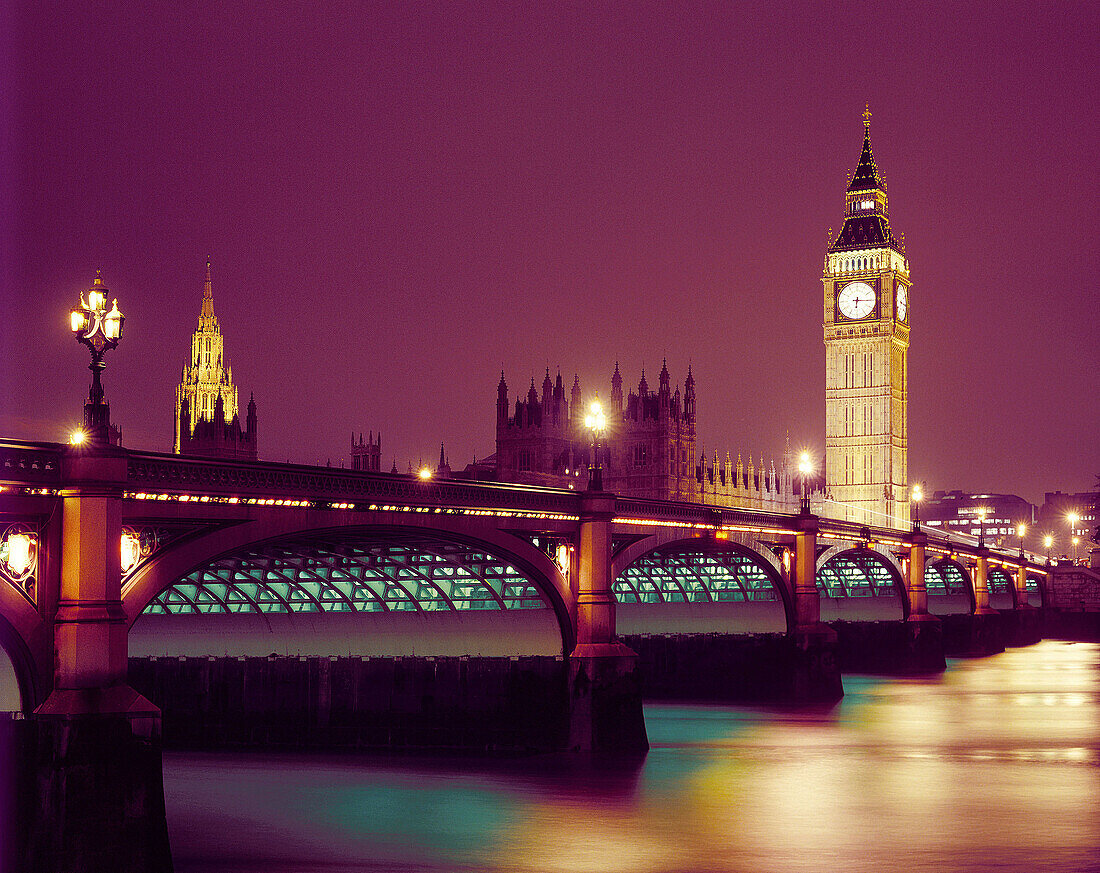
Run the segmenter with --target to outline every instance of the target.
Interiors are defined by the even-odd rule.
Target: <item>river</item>
[[[514,871],[518,873],[671,873],[675,871],[1100,871],[1100,649],[1095,644],[1048,642],[982,659],[951,661],[944,675],[924,680],[845,675],[845,699],[835,708],[790,710],[661,704],[645,706],[652,749],[642,763],[598,763],[574,755],[513,760],[252,754],[165,754],[164,774],[169,827],[177,873],[341,873],[345,871]]]

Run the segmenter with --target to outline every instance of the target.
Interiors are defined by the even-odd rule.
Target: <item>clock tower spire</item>
[[[888,213],[887,187],[874,160],[870,137],[870,107],[863,114],[865,134],[860,158],[846,190],[844,224],[828,249],[822,280],[824,288],[824,341],[826,349],[826,485],[828,514],[869,525],[907,527],[909,519],[907,471],[907,352],[909,344],[909,264],[903,248],[891,230]]]

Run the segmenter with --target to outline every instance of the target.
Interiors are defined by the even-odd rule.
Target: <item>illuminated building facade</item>
[[[1002,547],[1016,547],[1019,543],[1017,528],[1023,522],[1031,531],[1036,512],[1035,507],[1023,498],[1016,495],[977,493],[955,490],[934,492],[932,498],[924,501],[920,508],[920,521],[924,527],[977,538],[984,535],[986,545]]]
[[[637,390],[623,395],[623,381],[617,363],[610,381],[610,404],[603,404],[608,426],[599,443],[603,489],[625,496],[790,511],[798,511],[788,456],[777,470],[774,462],[766,466],[762,453],[758,463],[750,456],[746,465],[739,453],[735,463],[728,452],[708,458],[696,437],[696,385],[690,366],[683,384],[673,389],[667,363],[663,363],[656,391],[651,391],[643,371]],[[498,481],[578,489],[586,488],[592,455],[592,434],[584,426],[586,400],[577,376],[567,396],[560,372],[552,382],[548,369],[539,392],[533,378],[526,395],[510,403],[506,380],[502,372],[497,397],[495,476]]]
[[[1054,549],[1057,554],[1069,555],[1073,553],[1072,537],[1078,537],[1079,553],[1083,553],[1094,542],[1100,542],[1100,490],[1088,492],[1069,493],[1058,491],[1045,493],[1043,505],[1038,512],[1037,532],[1050,533],[1054,540]],[[1074,523],[1069,520],[1071,515],[1077,519]]]
[[[886,187],[875,164],[870,143],[870,111],[864,113],[865,133],[861,157],[846,191],[844,226],[828,248],[823,271],[824,339],[826,350],[826,515],[866,524],[905,527],[909,519],[907,467],[907,352],[909,345],[909,264],[902,244],[889,225]]]
[[[240,424],[237,389],[232,380],[232,371],[224,359],[223,337],[213,307],[211,268],[208,260],[198,327],[192,336],[190,363],[182,368],[181,384],[177,385],[174,448],[174,453],[219,458],[255,460],[257,456],[257,419],[254,398],[248,402],[245,428]]]

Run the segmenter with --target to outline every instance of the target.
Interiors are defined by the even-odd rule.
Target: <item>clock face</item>
[[[904,286],[898,285],[896,297],[897,303],[897,316],[900,321],[905,322],[907,318],[907,293]]]
[[[848,284],[840,292],[837,298],[837,304],[841,314],[847,318],[856,320],[865,318],[874,310],[876,299],[876,294],[873,288],[866,283],[857,281]]]

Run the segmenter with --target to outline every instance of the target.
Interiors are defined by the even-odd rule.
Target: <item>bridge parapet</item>
[[[58,444],[5,441],[0,441],[0,482],[5,485],[24,486],[37,484],[48,485],[55,485],[61,482],[61,462],[63,447]]]
[[[368,501],[375,504],[402,503],[439,506],[450,505],[521,508],[527,510],[568,514],[575,517],[579,514],[579,495],[568,491],[494,483],[468,482],[452,480],[422,480],[394,474],[379,474],[290,464],[220,461],[142,452],[129,452],[127,483],[131,490],[141,487],[165,493],[196,492],[270,497],[274,495],[297,498]]]

